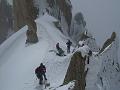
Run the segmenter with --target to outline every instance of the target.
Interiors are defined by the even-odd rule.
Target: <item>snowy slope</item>
[[[34,73],[35,68],[42,62],[46,65],[47,69],[47,78],[51,85],[51,87],[56,87],[62,84],[69,64],[70,59],[70,55],[69,55],[65,57],[59,57],[53,52],[49,52],[49,50],[54,50],[55,48],[55,44],[58,42],[60,42],[60,46],[64,49],[62,50],[66,50],[65,42],[67,41],[65,36],[62,35],[59,30],[56,29],[52,23],[52,21],[55,21],[55,19],[45,14],[45,15],[37,20],[35,21],[37,22],[38,34],[39,42],[36,44],[31,45],[26,47],[25,44],[26,37],[25,34],[26,29],[27,31],[27,26],[23,28],[13,35],[0,46],[0,69],[0,90],[37,90],[41,89],[38,86],[38,80],[36,80],[36,77]]]
[[[89,69],[86,80],[87,84],[86,82],[87,86],[86,84],[86,90],[119,90],[120,86],[120,80],[119,82],[120,76],[120,66],[118,60],[118,51],[119,45],[118,40],[116,37],[115,41],[114,41],[109,45],[106,47],[102,53],[98,54],[95,55],[95,53],[90,59],[90,64],[89,64],[85,67],[89,68]]]
[[[102,64],[100,70],[98,74],[98,79],[97,84],[101,90],[119,90],[120,88],[120,80],[119,82],[120,78],[120,66],[118,60],[118,48],[119,46],[117,38],[116,37],[115,41],[114,41],[107,47],[106,48],[101,54],[99,57],[99,58],[102,62]]]

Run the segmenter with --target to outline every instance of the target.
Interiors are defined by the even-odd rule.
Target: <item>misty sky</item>
[[[72,2],[74,6],[73,5],[74,9],[73,12],[76,12],[81,11],[83,14],[87,23],[87,29],[92,32],[96,39],[97,39],[97,43],[101,45],[102,45],[105,40],[109,37],[110,37],[111,33],[114,31],[119,32],[119,36],[120,34],[120,0],[71,0],[71,2]]]

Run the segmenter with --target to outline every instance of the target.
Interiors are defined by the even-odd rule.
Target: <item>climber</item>
[[[64,50],[63,52],[62,47],[61,49],[58,42],[56,45],[57,52],[56,55],[61,56],[67,56],[64,54]]]
[[[44,66],[42,62],[40,65],[40,66],[35,69],[35,73],[38,79],[39,79],[39,83],[40,85],[43,84],[43,76],[45,81],[47,80],[46,76],[45,72],[46,74],[46,69],[45,64]]]
[[[29,43],[30,39],[29,40],[30,30],[27,30],[26,33],[27,38],[26,43],[26,44]]]
[[[87,45],[83,45],[86,47],[86,53],[88,54],[87,57],[87,64],[89,64],[90,57],[92,56],[92,51]]]
[[[59,50],[60,49],[59,44],[58,42],[56,45],[56,49]]]
[[[72,44],[72,43],[69,39],[67,43],[66,42],[67,48],[67,53],[70,53],[70,47]]]

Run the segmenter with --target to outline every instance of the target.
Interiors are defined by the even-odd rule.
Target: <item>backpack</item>
[[[35,73],[38,79],[40,79],[41,74],[39,70],[39,68],[38,66],[35,70]]]
[[[45,66],[39,66],[41,67],[37,67],[35,70],[35,74],[39,74],[47,72],[46,71],[46,70]]]

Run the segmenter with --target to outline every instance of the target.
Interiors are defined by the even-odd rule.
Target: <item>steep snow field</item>
[[[67,38],[60,33],[60,31],[55,28],[52,22],[53,21],[55,21],[55,19],[45,14],[45,15],[37,20],[35,21],[37,22],[38,34],[39,42],[36,44],[31,45],[26,47],[25,44],[26,37],[25,33],[27,29],[27,26],[26,26],[13,35],[0,46],[0,90],[40,90],[40,88],[38,84],[38,80],[36,78],[34,71],[37,66],[42,62],[46,65],[47,69],[47,73],[46,73],[48,80],[49,83],[50,81],[51,87],[57,87],[62,84],[69,64],[70,59],[70,55],[63,57],[55,56],[57,55],[53,52],[49,52],[49,50],[55,50],[55,45],[58,41],[60,44],[60,46],[64,49],[62,50],[66,50],[66,46],[65,44],[67,40]],[[64,88],[67,88],[69,85],[68,86],[64,87],[63,86],[64,90],[67,90]]]

